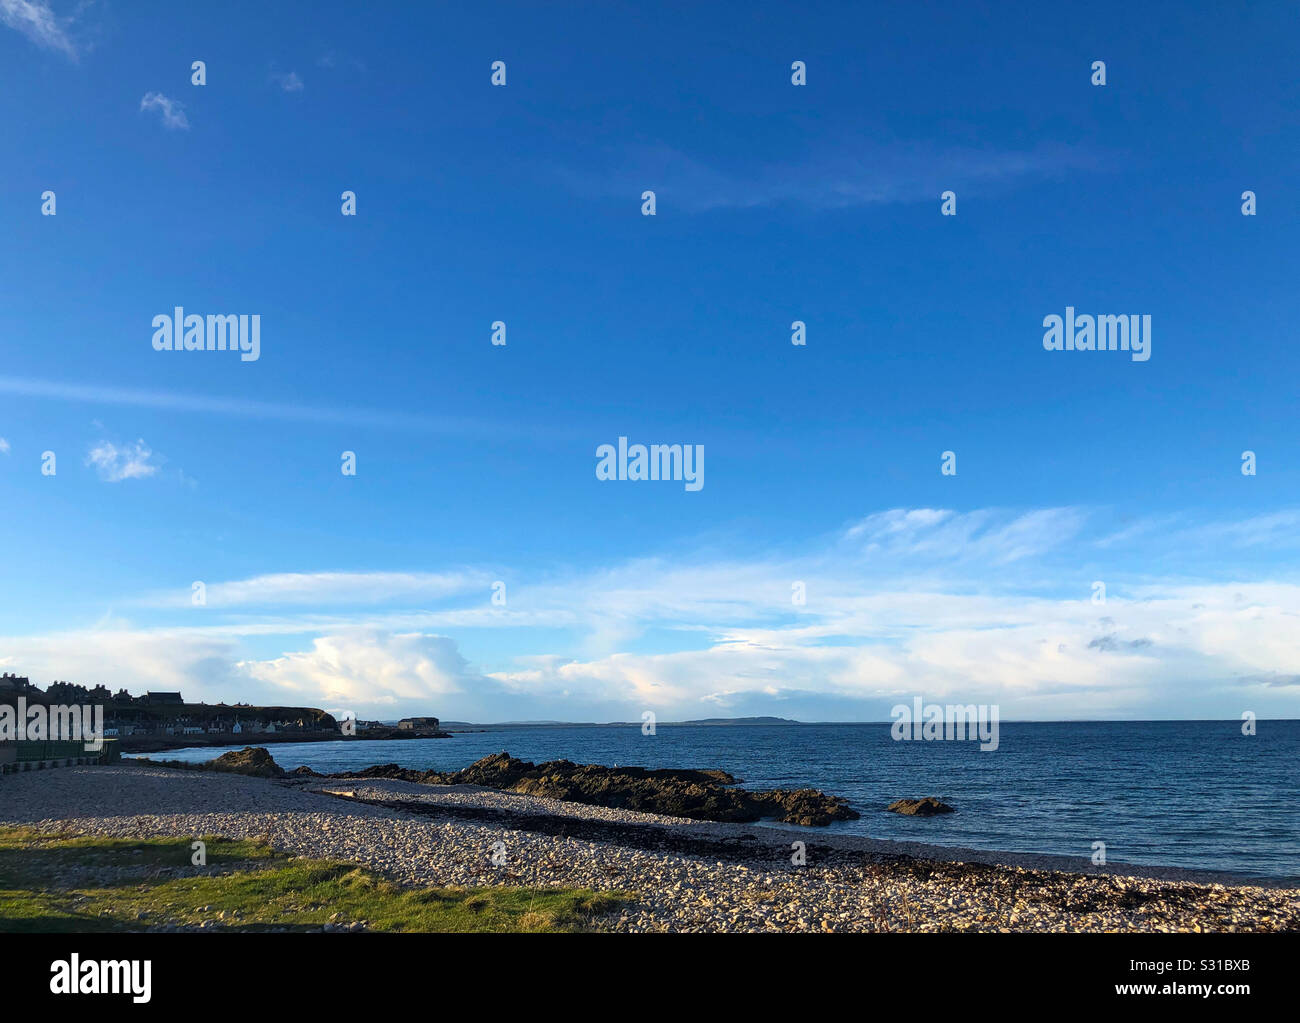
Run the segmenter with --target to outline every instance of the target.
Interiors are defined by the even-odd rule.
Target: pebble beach
[[[599,929],[627,932],[1097,931],[1104,932],[1294,931],[1300,928],[1300,889],[1239,883],[1225,876],[1167,868],[1097,867],[1084,858],[983,852],[822,833],[817,829],[710,823],[559,801],[477,787],[424,785],[395,780],[271,779],[127,763],[15,774],[0,780],[0,825],[26,825],[45,831],[124,837],[167,836],[257,838],[291,854],[358,863],[403,884],[426,886],[524,885],[577,887],[635,893],[632,903],[595,923]],[[804,843],[803,864],[794,864],[796,842]]]

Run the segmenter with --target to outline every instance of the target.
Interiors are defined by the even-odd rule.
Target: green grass
[[[362,922],[366,931],[415,932],[566,932],[586,930],[597,917],[621,907],[628,895],[575,889],[498,886],[478,888],[414,888],[399,886],[357,865],[291,857],[261,842],[207,837],[207,866],[192,866],[190,838],[123,839],[47,834],[19,828],[0,828],[0,933],[139,931],[212,922],[211,929],[230,931],[320,931],[324,924]]]

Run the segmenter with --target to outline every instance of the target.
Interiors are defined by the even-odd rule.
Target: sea
[[[889,723],[661,725],[649,736],[637,725],[486,725],[442,739],[289,743],[268,746],[278,763],[290,770],[303,764],[325,774],[392,762],[413,769],[456,770],[498,750],[534,762],[553,760],[653,768],[721,768],[750,788],[812,787],[846,798],[862,817],[821,829],[767,824],[803,834],[835,832],[980,849],[1078,856],[1085,866],[1103,842],[1107,862],[1223,871],[1242,877],[1300,885],[1300,813],[1296,802],[1300,775],[1300,721],[1259,721],[1252,736],[1235,721],[1001,723],[997,751],[982,752],[978,741],[894,741]],[[935,796],[957,810],[931,819],[908,817],[884,811],[893,799]],[[236,747],[205,747],[154,754],[155,758],[202,762]]]

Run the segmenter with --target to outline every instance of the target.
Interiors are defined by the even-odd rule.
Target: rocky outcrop
[[[426,784],[483,786],[560,800],[702,820],[743,823],[772,818],[782,822],[811,826],[860,817],[844,800],[813,789],[754,791],[733,788],[737,779],[721,770],[684,770],[582,765],[563,760],[535,764],[516,759],[501,751],[456,772],[416,771],[391,764],[331,776],[338,778],[389,778]]]
[[[209,770],[268,778],[283,778],[286,772],[278,765],[266,749],[262,747],[246,747],[242,750],[228,752],[204,765]]]
[[[129,763],[194,771],[213,771],[267,778],[283,778],[288,775],[274,760],[264,747],[246,747],[241,750],[229,752],[207,762],[189,762],[173,760],[154,760],[142,757],[131,759]]]
[[[906,815],[926,817],[955,812],[954,808],[933,797],[926,797],[921,799],[899,799],[889,805],[886,810]]]
[[[772,790],[754,794],[768,806],[779,810],[774,815],[779,821],[806,826],[825,826],[836,820],[858,819],[860,815],[848,807],[847,801],[840,797],[829,796],[816,789],[800,789],[796,790]]]

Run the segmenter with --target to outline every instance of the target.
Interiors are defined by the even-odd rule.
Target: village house
[[[0,695],[20,695],[31,692],[35,688],[27,677],[17,675],[5,672],[0,678]]]

